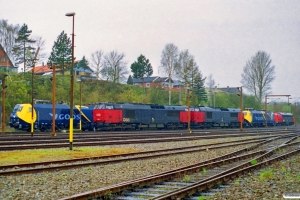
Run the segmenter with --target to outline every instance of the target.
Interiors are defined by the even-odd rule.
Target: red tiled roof
[[[44,66],[36,66],[34,69],[34,73],[44,73],[51,72],[54,70],[49,68],[51,67],[47,65]],[[62,69],[56,69],[56,71],[60,71]],[[32,72],[32,70],[29,71]]]

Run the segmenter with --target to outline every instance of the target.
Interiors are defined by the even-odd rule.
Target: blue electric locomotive
[[[10,116],[10,123],[9,121],[10,126],[20,130],[25,130],[30,131],[32,122],[34,125],[34,129],[42,131],[51,130],[52,126],[52,115],[53,117],[52,108],[52,104],[34,104],[34,110],[32,114],[32,108],[31,104],[17,104],[14,108]],[[75,106],[73,110],[74,111],[73,118],[73,128],[80,128],[85,129],[89,129],[92,122],[93,112],[92,108]],[[56,104],[55,115],[55,125],[56,129],[69,129],[70,113],[70,106],[65,104]]]

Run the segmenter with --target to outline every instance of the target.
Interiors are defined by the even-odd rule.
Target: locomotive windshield
[[[13,112],[20,112],[22,110],[23,106],[19,104],[18,104],[14,107]]]

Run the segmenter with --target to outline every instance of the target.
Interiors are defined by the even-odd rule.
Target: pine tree
[[[48,59],[48,64],[53,65],[55,65],[57,69],[61,69],[63,73],[63,80],[64,78],[64,73],[67,68],[67,67],[71,67],[72,59],[72,44],[70,39],[64,31],[62,31],[60,35],[56,38],[58,39],[54,42],[53,48],[52,46],[52,51],[49,58]]]
[[[202,76],[201,72],[198,72],[195,77],[194,82],[193,89],[193,93],[196,97],[197,104],[200,105],[201,102],[206,102],[208,98],[207,99],[207,94],[205,90],[204,84],[205,78],[202,78]]]
[[[76,64],[75,68],[82,68],[83,70],[90,69],[89,66],[89,64],[88,59],[87,61],[84,55],[82,59],[83,60],[81,60]]]
[[[153,73],[153,68],[148,58],[147,60],[145,56],[141,54],[134,63],[131,64],[131,71],[133,74],[133,78],[142,78],[146,76],[147,77],[151,76]]]
[[[15,40],[15,44],[13,48],[13,52],[15,63],[15,64],[19,64],[24,63],[24,76],[26,71],[26,66],[30,66],[31,62],[31,61],[27,52],[28,50],[33,55],[35,54],[34,50],[36,49],[29,45],[35,43],[35,40],[30,39],[30,34],[33,32],[30,30],[28,30],[28,26],[25,24],[23,24],[18,33],[18,37]]]
[[[144,79],[145,76],[148,77],[152,75],[153,73],[153,69],[151,63],[150,63],[148,58],[147,60],[145,56],[141,54],[137,59],[137,63],[136,61],[132,64],[131,65],[131,70],[133,73],[133,77],[136,78],[142,78],[144,83]],[[144,86],[144,84],[143,82],[143,88]],[[145,92],[145,88],[144,88],[144,92]]]
[[[133,79],[131,75],[129,75],[127,82],[127,84],[132,85],[133,85]]]

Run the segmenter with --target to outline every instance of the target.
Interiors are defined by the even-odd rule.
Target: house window
[[[1,62],[5,62],[6,61],[5,57],[2,57],[1,60]]]
[[[150,87],[150,83],[146,83],[146,87]]]

